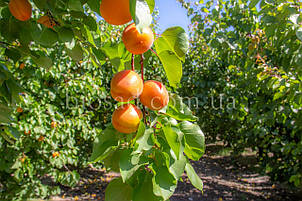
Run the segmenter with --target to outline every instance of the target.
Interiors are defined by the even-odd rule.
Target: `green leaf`
[[[33,0],[33,1],[37,7],[41,10],[42,10],[46,7],[47,3],[47,0]]]
[[[24,91],[22,87],[21,89],[21,86],[12,79],[10,79],[6,81],[6,85],[9,90],[9,91],[11,95],[11,103],[15,104],[16,103],[20,101],[20,98],[19,93],[20,93]]]
[[[205,151],[205,138],[203,133],[198,125],[195,125],[190,122],[186,121],[179,123],[179,127],[182,133],[183,132],[184,133],[185,141],[185,153],[190,159],[198,161],[196,160],[198,160],[202,157]]]
[[[7,124],[12,122],[12,120],[10,116],[10,114],[6,113],[5,114],[2,110],[0,113],[0,125],[2,123],[6,123]]]
[[[133,19],[135,23],[137,28],[140,32],[146,27],[150,26],[150,25],[152,22],[152,17],[149,6],[146,0],[130,0],[130,11]],[[151,6],[152,3],[153,2],[149,2]]]
[[[84,57],[84,52],[82,48],[79,44],[78,44],[74,46],[71,50],[67,48],[66,49],[67,54],[76,62],[83,61]]]
[[[180,155],[181,143],[179,137],[179,135],[174,131],[170,125],[167,125],[162,128],[164,132],[166,139],[169,145],[175,154],[178,159]]]
[[[147,3],[150,9],[150,13],[153,13],[155,6],[155,0],[146,0]]]
[[[5,55],[9,58],[13,60],[15,62],[16,62],[21,58],[21,54],[20,53],[17,49],[11,48],[8,49],[8,47],[5,51]]]
[[[59,38],[61,42],[71,42],[74,37],[74,33],[73,33],[72,29],[65,27],[61,27],[63,28],[60,28],[58,32]]]
[[[110,125],[109,127],[108,127],[95,139],[93,147],[93,151],[90,160],[92,162],[96,162],[104,159],[114,150],[115,150],[118,145],[118,140],[117,135],[121,134],[118,132]]]
[[[185,148],[185,154],[191,159],[196,161],[200,159],[203,155],[205,151],[205,141],[203,132],[201,130],[198,125],[195,125],[190,122],[186,121],[179,123],[179,127],[182,133],[183,132],[184,133],[186,145]]]
[[[33,59],[34,61],[37,65],[37,66],[42,67],[46,69],[48,69],[52,67],[53,63],[52,59],[46,56],[41,56],[37,59]]]
[[[124,183],[123,182],[121,178],[117,178],[110,182],[106,189],[105,194],[105,201],[132,201],[132,194],[133,190],[132,187]]]
[[[201,191],[203,191],[203,183],[202,181],[195,171],[191,164],[188,162],[186,165],[185,169],[187,173],[187,175],[193,186],[200,190]]]
[[[57,44],[58,38],[58,34],[54,31],[51,29],[45,27],[39,24],[32,24],[32,30],[31,35],[32,33],[32,38],[38,43],[46,47],[52,47],[56,42]]]
[[[138,138],[136,142],[138,145],[138,147],[135,152],[139,152],[138,153],[143,151],[147,151],[151,149],[154,145],[154,143],[152,139],[153,129],[148,129],[144,131],[143,135]]]
[[[98,28],[98,26],[97,22],[95,18],[91,16],[88,16],[84,18],[84,24],[88,27],[90,31],[96,32]]]
[[[108,157],[103,160],[103,162],[105,166],[108,171],[120,172],[120,168],[119,163],[122,152],[122,150],[118,149],[108,155]]]
[[[184,29],[180,27],[171,27],[164,31],[164,32],[161,36],[167,43],[169,46],[171,51],[172,51],[183,61],[185,61],[185,57],[189,47],[189,40],[187,35]],[[161,53],[161,51],[159,48],[158,53]]]
[[[123,182],[124,182],[128,181],[133,175],[141,166],[145,164],[141,159],[139,154],[132,153],[132,150],[128,149],[126,150],[124,150],[121,155],[119,164],[120,168],[121,178],[122,176]]]
[[[70,9],[71,10],[83,12],[84,11],[83,9],[83,5],[82,5],[80,0],[69,0],[68,2],[68,6]]]
[[[146,129],[146,128],[145,124],[142,120],[139,125],[138,130],[134,139],[133,138],[133,142],[134,142],[138,141],[136,140],[142,137],[143,136],[144,136]]]
[[[181,152],[179,159],[175,158],[177,157],[172,155],[174,154],[170,154],[173,156],[171,157],[170,158],[170,165],[169,169],[171,173],[172,173],[176,180],[179,180],[184,172],[187,160],[185,156]]]
[[[99,62],[105,62],[106,60],[106,56],[103,52],[103,51],[94,47],[92,47],[92,51],[95,56]]]
[[[108,43],[106,43],[104,47],[101,48],[101,49],[109,58],[112,64],[116,69],[116,71],[120,71],[124,69],[124,63],[122,59],[120,58],[119,51],[119,45],[117,44],[111,45]]]
[[[189,107],[185,104],[183,102],[183,98],[175,94],[170,94],[170,99],[168,107],[166,113],[169,116],[177,120],[182,121],[195,121],[199,118],[195,117]],[[189,101],[191,101],[190,98]],[[191,104],[191,102],[188,103]]]
[[[177,185],[177,182],[171,173],[168,171],[167,167],[160,167],[155,169],[154,170],[154,176],[152,179],[153,186],[153,190],[155,195],[161,197],[165,200],[169,199],[174,193],[175,190]]]
[[[143,182],[136,187],[133,192],[133,200],[131,201],[163,201],[162,198],[155,196],[153,192],[152,178],[152,174],[146,172],[146,174]]]
[[[261,0],[251,0],[249,4],[249,8],[251,9],[255,7],[259,2]]]
[[[296,34],[299,40],[302,41],[302,27],[300,27],[296,32]]]
[[[98,0],[88,0],[87,3],[90,8],[90,9],[99,14],[100,14],[100,2],[102,1]]]
[[[92,47],[96,47],[93,36],[90,31],[87,27],[88,26],[84,26],[86,33],[87,39],[90,44],[94,46]]]
[[[179,83],[180,83],[182,76],[182,64],[178,57],[173,52],[169,51],[164,51],[158,54],[161,61],[165,70],[168,80],[171,86],[176,88]]]
[[[11,137],[11,138],[15,139],[15,140],[20,138],[21,136],[20,132],[15,128],[11,127],[7,127],[5,130],[5,133]]]

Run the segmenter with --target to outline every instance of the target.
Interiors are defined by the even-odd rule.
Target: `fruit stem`
[[[134,54],[132,54],[132,58],[131,63],[132,71],[135,71],[134,60]]]
[[[142,53],[141,58],[141,62],[140,60],[141,68],[141,77],[144,83],[144,62],[143,64],[144,60],[144,57]]]
[[[141,56],[141,62],[140,60],[141,68],[141,77],[143,81],[144,84],[144,62],[143,64],[144,60],[144,57],[142,53]],[[143,107],[143,113],[144,123],[147,124],[146,115],[146,110],[144,104]]]

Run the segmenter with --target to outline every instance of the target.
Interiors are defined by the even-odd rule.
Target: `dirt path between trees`
[[[221,154],[219,150],[224,150],[222,145],[213,144],[211,145],[207,145],[207,151],[204,157],[199,162],[193,162],[193,166],[198,174],[202,179],[204,183],[204,192],[203,194],[192,186],[185,175],[183,176],[184,183],[180,182],[174,195],[171,199],[171,201],[222,201],[226,200],[239,201],[300,201],[301,199],[295,197],[289,192],[283,188],[279,184],[275,184],[270,181],[268,176],[263,176],[256,173],[256,156],[252,152],[246,153],[239,157],[233,158],[227,154]],[[81,180],[75,188],[62,188],[63,192],[62,195],[53,198],[52,201],[61,201],[82,200],[86,201],[99,200],[104,200],[104,190],[109,181],[117,175],[111,173],[106,175],[104,171],[96,169],[86,169],[81,172]]]

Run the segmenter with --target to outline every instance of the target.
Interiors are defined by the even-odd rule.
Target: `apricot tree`
[[[68,88],[76,77],[67,73],[74,70],[77,74],[86,65],[90,65],[102,72],[107,70],[99,67],[106,65],[118,74],[112,78],[111,93],[114,99],[125,102],[115,103],[118,108],[112,115],[112,122],[105,125],[103,131],[96,137],[90,162],[101,161],[108,170],[119,172],[122,176],[113,180],[107,187],[105,200],[168,200],[173,194],[182,175],[186,171],[190,180],[195,187],[202,190],[202,182],[194,170],[188,159],[199,160],[204,152],[204,136],[199,126],[194,123],[197,119],[177,94],[169,93],[163,84],[157,81],[148,81],[144,83],[145,78],[144,72],[153,68],[143,57],[151,51],[155,52],[161,62],[170,86],[166,88],[173,90],[179,86],[182,75],[182,66],[189,46],[187,35],[181,27],[172,27],[166,30],[155,39],[151,23],[155,4],[154,0],[124,0],[120,1],[106,0],[90,0],[86,1],[74,0],[65,1],[61,0],[35,0],[31,1],[23,0],[0,0],[1,9],[0,32],[2,55],[0,69],[1,73],[0,82],[0,124],[4,131],[0,135],[10,143],[18,142],[20,135],[17,130],[23,130],[30,137],[34,132],[36,140],[42,145],[48,132],[39,124],[44,116],[39,116],[37,121],[33,121],[37,126],[32,128],[29,124],[20,125],[13,123],[10,114],[18,102],[23,91],[12,73],[16,65],[23,69],[29,64],[38,70],[46,72],[53,68],[67,68],[65,76],[57,72],[55,75],[56,79],[62,79]],[[62,134],[61,139],[55,134],[56,130],[67,130],[72,133],[75,126],[68,121],[62,120],[63,127],[50,120],[51,136],[47,143],[47,148],[43,149],[43,160],[48,161],[39,166],[26,159],[27,149],[24,150],[21,160],[16,160],[16,164],[3,168],[7,179],[12,172],[18,186],[24,178],[31,182],[35,178],[39,179],[38,175],[33,174],[33,167],[44,167],[47,162],[52,164],[45,169],[50,171],[52,167],[64,168],[64,156],[68,162],[76,167],[77,163],[72,161],[69,148],[73,142]],[[58,182],[71,185],[75,183],[78,173],[69,170],[67,175],[55,170],[51,175]],[[94,84],[85,85],[92,94],[101,87],[93,78],[86,82]],[[95,134],[93,125],[88,125],[80,121],[82,125],[76,125],[87,134]],[[134,21],[134,23],[125,28],[104,25],[103,21],[99,22],[97,14],[101,15],[107,22],[113,25],[120,25]],[[45,196],[47,189],[32,195],[30,191],[33,187],[22,190],[22,196]],[[47,106],[45,110],[54,118],[63,119],[69,117],[58,114],[54,111],[54,107]],[[34,90],[40,95],[39,87],[35,82],[30,84],[30,90]],[[72,113],[84,119],[81,108],[76,108]],[[80,93],[85,89],[78,84],[73,94]],[[116,35],[103,36],[102,32],[115,33]],[[49,80],[44,84],[50,87],[53,83]],[[67,147],[61,151],[55,150],[63,147],[62,143]],[[22,136],[21,142],[33,143],[30,139],[22,141]],[[40,171],[40,175],[46,175],[47,171]],[[135,71],[140,68],[140,77]],[[52,100],[52,92],[47,93]],[[17,167],[23,167],[18,170],[13,169]],[[78,67],[75,71],[72,66]],[[53,153],[44,153],[49,150]],[[139,105],[139,99],[143,105]]]

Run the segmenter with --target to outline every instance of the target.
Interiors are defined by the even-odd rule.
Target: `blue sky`
[[[161,33],[166,29],[173,26],[179,26],[183,27],[187,32],[188,30],[188,26],[190,22],[189,18],[187,17],[187,13],[186,9],[182,8],[181,4],[175,0],[155,0],[156,4],[156,7],[159,11],[159,23],[160,33]],[[99,15],[98,17],[99,20],[102,19]]]
[[[186,31],[189,29],[187,28],[190,23],[190,21],[188,17],[187,18],[187,13],[185,9],[180,6],[182,5],[175,0],[156,0],[156,6],[159,10],[159,25],[162,33],[166,28],[168,28],[172,26],[179,26],[183,27]]]

